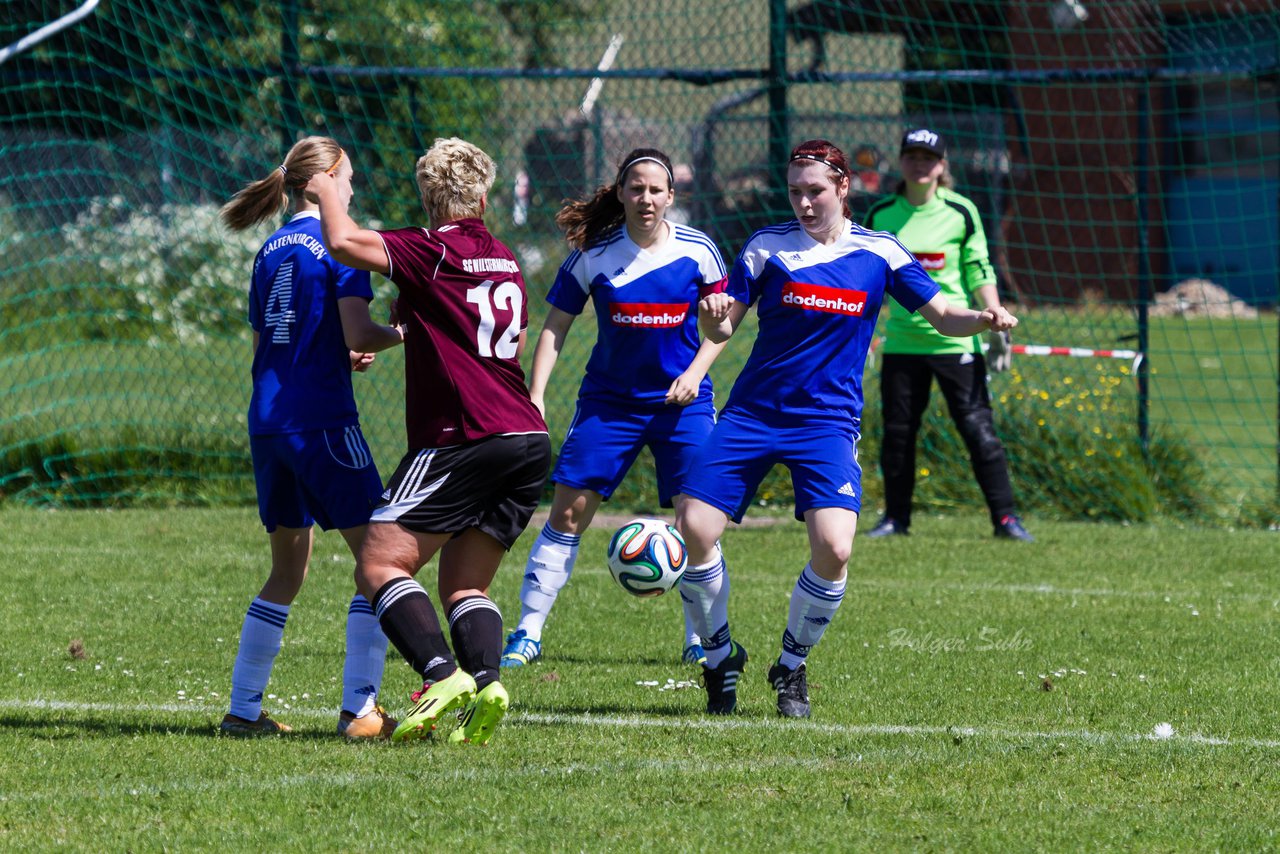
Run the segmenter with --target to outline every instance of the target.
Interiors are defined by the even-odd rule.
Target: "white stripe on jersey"
[[[654,251],[637,251],[638,246],[625,234],[625,224],[611,232],[600,242],[589,247],[584,251],[575,250],[560,267],[560,276],[567,276],[585,293],[589,293],[593,284],[603,278],[615,288],[619,288],[671,264],[678,259],[687,257],[695,262],[704,281],[708,284],[714,284],[724,279],[727,275],[723,262],[714,244],[704,233],[687,226],[674,224],[672,238]]]
[[[727,277],[727,271],[724,265],[718,249],[708,236],[702,232],[681,224],[675,224],[675,230],[674,235],[677,240],[704,247],[709,250],[710,257],[714,262],[714,269],[719,275],[719,279],[709,279],[713,283]]]
[[[438,276],[440,267],[443,263],[447,254],[447,246],[443,241],[439,241],[439,245],[441,246],[441,256],[432,275],[432,280],[435,280]],[[429,230],[424,229],[425,233],[430,236]]]
[[[832,261],[858,251],[868,251],[881,257],[895,271],[915,260],[914,256],[892,235],[886,232],[871,231],[846,220],[847,229],[833,244],[821,244],[814,241],[797,221],[761,229],[752,236],[739,255],[739,259],[753,278],[759,277],[769,259],[775,259],[787,270],[801,269]]]

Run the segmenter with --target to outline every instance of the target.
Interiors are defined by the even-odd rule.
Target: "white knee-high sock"
[[[731,650],[727,610],[730,586],[723,554],[717,545],[711,561],[703,565],[688,567],[679,588],[687,619],[691,620],[693,629],[701,639],[704,650],[707,656],[706,667],[714,668],[728,656]]]
[[[684,617],[684,633],[685,639],[684,643],[685,647],[692,645],[701,643],[701,638],[696,627],[696,614],[691,603],[685,601],[682,596],[681,600]]]
[[[230,706],[230,714],[251,721],[257,720],[261,711],[263,697],[275,659],[281,647],[283,633],[290,607],[255,598],[250,604],[244,620],[232,676]]]
[[[350,602],[346,627],[346,652],[343,673],[343,690],[342,709],[359,717],[368,713],[374,708],[384,670],[388,641],[370,604],[361,594],[355,594]]]
[[[813,571],[811,564],[806,564],[797,581],[791,597],[787,627],[783,635],[780,661],[783,666],[793,670],[804,663],[812,647],[818,643],[840,606],[846,589],[846,580],[834,582],[822,578]]]
[[[551,528],[550,523],[546,523],[536,539],[527,562],[521,589],[521,615],[517,628],[524,631],[530,639],[539,641],[546,621],[560,591],[570,578],[576,559],[581,535],[561,533]]]

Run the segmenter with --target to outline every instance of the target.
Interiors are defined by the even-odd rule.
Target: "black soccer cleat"
[[[805,665],[801,664],[793,670],[785,667],[779,662],[774,663],[768,671],[767,679],[777,693],[777,708],[779,715],[789,718],[809,718],[810,708]]]
[[[994,535],[998,538],[1029,542],[1035,542],[1034,538],[1023,526],[1019,518],[1015,515],[1004,515],[994,527]]]
[[[719,715],[727,715],[733,713],[736,707],[736,691],[741,671],[748,658],[746,650],[739,644],[731,642],[731,654],[713,669],[703,665],[703,683],[708,695],[706,710],[708,714]]]
[[[880,538],[898,535],[905,536],[909,534],[908,525],[897,521],[886,515],[878,521],[876,525],[862,535],[863,537],[872,538]]]

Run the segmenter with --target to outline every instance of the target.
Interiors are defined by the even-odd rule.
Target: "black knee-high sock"
[[[497,680],[502,644],[502,617],[496,606],[488,597],[480,595],[463,598],[454,604],[447,615],[452,639],[461,668],[472,675],[479,690]]]
[[[457,666],[441,628],[433,605],[427,593],[414,579],[406,577],[388,582],[377,591],[374,598],[374,609],[384,633],[412,668],[423,676],[423,680],[432,682],[448,677]]]

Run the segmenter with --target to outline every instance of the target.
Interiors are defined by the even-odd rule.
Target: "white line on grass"
[[[857,578],[851,574],[848,579],[850,585],[884,589],[908,589],[915,594],[924,594],[934,590],[973,594],[998,593],[1095,598],[1129,598],[1166,600],[1176,604],[1193,600],[1208,601],[1234,601],[1277,604],[1276,596],[1237,592],[1164,590],[1128,590],[1101,588],[1063,588],[1050,584],[963,584],[955,582],[933,582],[917,580],[901,581],[879,578]]]
[[[1070,730],[1045,731],[1008,729],[1000,727],[880,724],[827,724],[811,721],[781,721],[776,718],[743,716],[719,719],[697,715],[684,718],[514,712],[505,720],[508,726],[564,726],[626,729],[679,727],[683,729],[710,730],[741,729],[777,731],[779,726],[835,735],[868,736],[942,736],[1020,741],[1079,741],[1094,744],[1145,742],[1186,742],[1201,746],[1224,747],[1280,748],[1280,740],[1260,739],[1234,739],[1198,734],[1180,734],[1161,738],[1151,733],[1133,734]],[[225,707],[194,704],[132,704],[86,703],[38,699],[32,700],[0,699],[0,709],[97,712],[102,713],[158,712],[179,714],[222,715]],[[336,709],[293,708],[280,713],[280,717],[336,720]]]
[[[1280,608],[1280,599],[1273,595],[1217,590],[1130,590],[1106,588],[1061,587],[1046,583],[988,583],[966,584],[961,582],[914,579],[903,580],[883,577],[860,577],[851,572],[848,578],[848,585],[867,589],[906,590],[918,596],[936,591],[963,594],[1008,594],[1078,598],[1162,600],[1180,606],[1195,601],[1261,603]],[[767,582],[773,580],[769,574],[738,570],[733,576],[735,581],[748,580]],[[608,577],[608,569],[600,566],[578,565],[573,572],[583,575]]]

